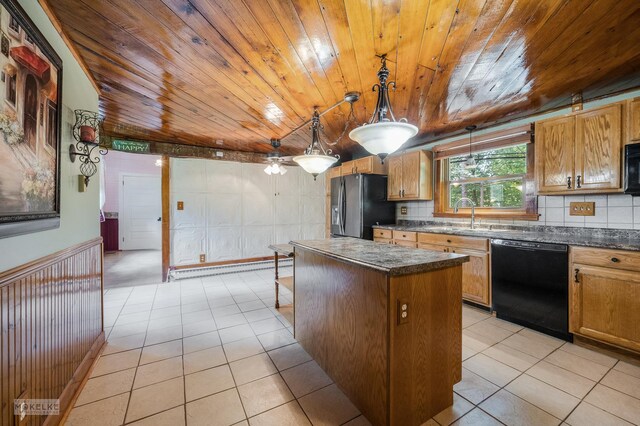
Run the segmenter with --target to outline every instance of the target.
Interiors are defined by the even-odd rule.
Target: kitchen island
[[[295,309],[296,339],[374,425],[420,425],[453,403],[453,385],[461,379],[461,265],[468,260],[468,256],[379,244],[371,241],[349,238],[323,240],[293,241],[294,251]]]

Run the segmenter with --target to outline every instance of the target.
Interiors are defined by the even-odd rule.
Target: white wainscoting
[[[291,240],[324,238],[325,216],[325,179],[321,178],[314,182],[313,177],[298,167],[287,167],[288,172],[283,176],[270,176],[264,173],[265,165],[198,159],[171,159],[170,173],[171,195],[171,265],[175,266],[199,263],[199,254],[205,254],[207,262],[214,262],[259,257],[273,255],[267,246],[272,243],[285,243]],[[184,202],[184,210],[177,210],[177,201]]]

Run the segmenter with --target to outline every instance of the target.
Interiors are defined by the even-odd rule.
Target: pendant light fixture
[[[377,74],[380,83],[374,85],[372,90],[378,92],[377,104],[369,123],[366,123],[350,132],[349,137],[364,147],[367,151],[380,157],[383,162],[387,155],[396,151],[409,139],[418,133],[418,127],[408,123],[404,118],[396,121],[390,104],[388,91],[390,86],[396,87],[396,82],[387,82],[390,73],[386,65],[386,55],[381,55],[381,61],[382,65]]]
[[[469,156],[466,160],[464,164],[464,168],[467,170],[472,170],[477,168],[477,164],[475,159],[472,154],[472,132],[478,127],[475,125],[470,125],[465,128],[469,133]]]
[[[293,157],[293,161],[303,168],[307,172],[313,175],[315,180],[318,174],[325,172],[329,167],[338,161],[340,155],[333,155],[331,149],[325,149],[321,142],[320,133],[323,127],[320,121],[320,116],[315,109],[311,122],[312,140],[308,148],[305,150],[303,155]]]

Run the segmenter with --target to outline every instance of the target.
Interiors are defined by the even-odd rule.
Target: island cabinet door
[[[571,295],[570,318],[570,331],[591,338],[634,350],[640,352],[640,275],[636,272],[578,264],[574,264],[570,282]]]
[[[575,179],[575,190],[604,189],[617,189],[621,187],[621,158],[622,136],[621,130],[622,106],[618,104],[607,107],[585,112],[576,116]]]
[[[571,191],[574,186],[574,147],[575,117],[564,117],[536,123],[536,132],[535,155],[538,189],[539,193],[549,193]]]

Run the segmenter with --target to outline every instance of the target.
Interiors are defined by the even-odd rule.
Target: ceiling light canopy
[[[293,157],[293,161],[299,165],[307,172],[313,175],[315,180],[318,174],[325,172],[329,167],[338,161],[340,155],[333,155],[331,149],[325,149],[320,140],[320,133],[323,127],[320,123],[320,117],[317,110],[315,110],[311,122],[312,139],[311,144],[305,150],[303,155]]]
[[[418,128],[411,124],[407,123],[406,119],[401,119],[397,121],[394,117],[388,94],[389,86],[396,86],[396,82],[387,82],[389,75],[389,71],[386,65],[386,55],[382,55],[381,59],[382,65],[377,74],[380,83],[374,85],[372,90],[378,92],[378,96],[376,108],[369,122],[351,131],[349,137],[361,145],[368,151],[373,154],[377,155],[383,160],[387,155],[396,151],[409,139],[418,133]]]

